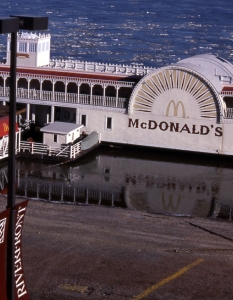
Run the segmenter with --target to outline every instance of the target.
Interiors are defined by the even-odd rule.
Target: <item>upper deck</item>
[[[48,66],[39,67],[21,66],[17,67],[17,73],[24,73],[40,75],[53,76],[71,77],[78,78],[88,78],[108,80],[125,80],[136,81],[145,75],[154,70],[154,68],[147,68],[143,66],[133,65],[116,65],[99,63],[79,61],[59,60],[51,60]],[[9,65],[2,63],[0,66],[0,71],[5,72],[9,72]]]

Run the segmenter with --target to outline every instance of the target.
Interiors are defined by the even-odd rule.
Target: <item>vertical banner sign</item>
[[[6,285],[6,255],[7,239],[8,225],[9,219],[10,209],[8,209],[0,213],[0,296],[2,300],[6,300],[7,298]]]
[[[15,286],[15,300],[29,300],[29,296],[28,293],[26,286],[25,279],[22,262],[22,235],[23,223],[26,211],[28,200],[25,201],[20,203],[15,206],[15,230],[14,239],[15,243],[14,258],[14,264]]]

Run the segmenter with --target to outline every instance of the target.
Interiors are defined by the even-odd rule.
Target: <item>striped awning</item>
[[[221,95],[227,95],[231,96],[232,95],[233,97],[233,85],[229,85],[227,86],[223,86],[222,90],[221,91]]]

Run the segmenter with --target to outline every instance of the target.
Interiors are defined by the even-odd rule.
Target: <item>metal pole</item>
[[[14,269],[14,261],[15,243],[14,239],[15,227],[15,144],[16,110],[16,63],[17,37],[17,33],[13,32],[11,35],[11,45],[10,80],[10,90],[9,113],[9,144],[8,167],[8,192],[7,207],[10,208],[10,216],[8,236],[7,253],[7,300],[15,300],[15,292]]]

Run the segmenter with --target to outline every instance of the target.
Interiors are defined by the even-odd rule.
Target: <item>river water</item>
[[[51,53],[52,58],[59,59],[72,59],[88,61],[124,64],[135,63],[143,64],[147,66],[160,67],[197,54],[210,53],[219,55],[229,61],[233,61],[233,8],[231,0],[214,1],[210,0],[165,0],[161,1],[147,0],[103,0],[99,1],[93,0],[68,0],[64,1],[58,0],[9,0],[1,2],[1,15],[21,14],[41,15],[49,17],[49,32],[52,37],[51,42],[52,46]],[[0,56],[4,56],[6,49],[6,36],[0,36]]]
[[[36,200],[38,199],[66,204],[93,205],[101,205],[134,209],[154,213],[181,216],[190,216],[218,218],[231,220],[233,216],[232,184],[233,180],[233,159],[226,159],[213,156],[157,150],[138,148],[123,148],[101,147],[80,161],[70,164],[50,164],[33,160],[18,160],[16,166],[16,178],[17,184],[16,195]],[[7,192],[7,168],[2,166],[1,185],[2,194]]]

